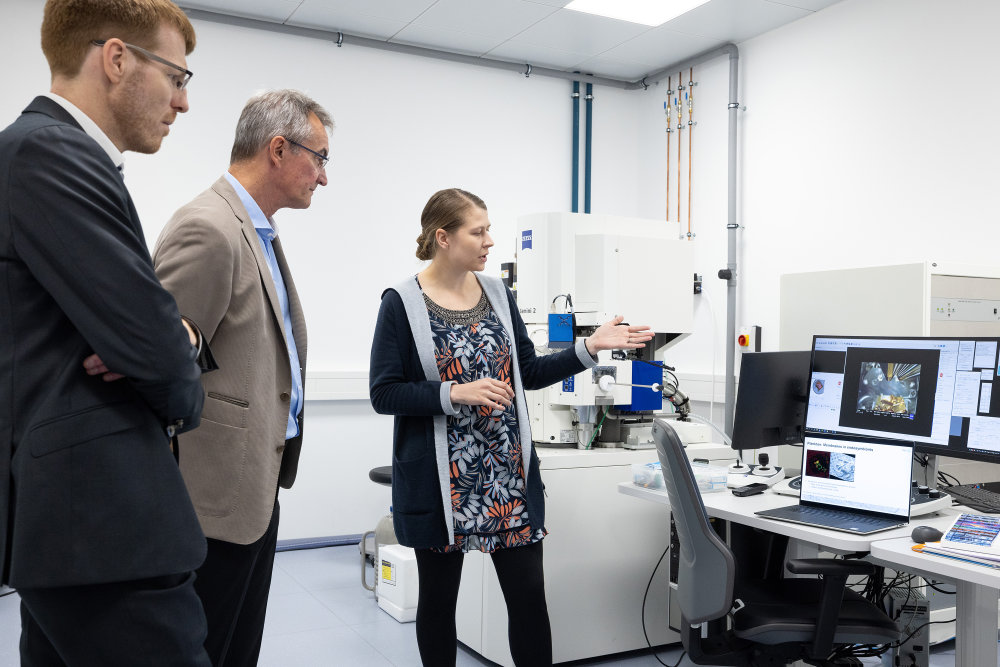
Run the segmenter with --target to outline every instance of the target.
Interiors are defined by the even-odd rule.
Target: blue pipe
[[[587,82],[586,87],[586,126],[585,149],[585,164],[584,168],[585,172],[584,197],[584,213],[589,214],[591,209],[591,183],[592,139],[593,93],[592,95],[593,84]]]
[[[580,127],[580,107],[579,103],[580,91],[580,83],[574,80],[572,97],[573,103],[573,135],[572,178],[572,204],[571,209],[573,213],[578,212],[579,206],[579,173],[580,139],[579,135]]]

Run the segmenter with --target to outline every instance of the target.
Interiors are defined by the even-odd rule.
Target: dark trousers
[[[208,538],[208,554],[204,563],[197,573],[195,588],[203,604],[208,623],[208,637],[204,645],[214,667],[251,667],[256,665],[260,651],[276,545],[280,510],[276,499],[270,523],[263,536],[249,545],[241,545]]]
[[[135,581],[83,586],[40,589],[20,589],[22,630],[20,640],[21,667],[133,667],[140,665],[151,667],[207,667],[211,664],[202,646],[206,633],[205,617],[193,585],[194,573],[186,573]]]
[[[542,540],[526,546],[498,549],[491,556],[506,603],[508,615],[508,636],[513,660],[517,667],[549,667],[552,663],[552,641],[544,589]],[[416,622],[417,641],[422,663],[431,667],[455,666],[457,649],[456,608],[464,553],[456,552],[443,554],[425,549],[415,549],[419,589]]]

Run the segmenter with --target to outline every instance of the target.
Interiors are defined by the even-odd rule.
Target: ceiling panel
[[[700,6],[671,21],[667,24],[671,30],[725,41],[738,43],[810,14],[810,11],[763,0],[715,0]]]
[[[302,0],[195,0],[191,1],[183,0],[178,4],[185,8],[199,9],[229,15],[272,21],[282,22],[292,14],[299,5]]]
[[[649,66],[646,73],[681,61],[695,54],[709,50],[722,44],[726,41],[676,32],[661,25],[603,53],[603,57],[619,61],[644,63]]]
[[[486,36],[501,42],[519,33],[557,11],[559,9],[521,0],[439,0],[414,21],[414,25],[423,25],[439,29]]]
[[[560,50],[586,54],[590,56],[595,56],[623,42],[649,30],[650,27],[618,20],[604,18],[569,10],[561,10],[540,21],[516,36],[515,41],[519,43],[534,44]]]
[[[808,10],[814,12],[825,8],[840,1],[841,0],[766,0],[769,2]]]
[[[300,15],[307,15],[314,18],[319,16],[336,14],[347,15],[360,14],[382,18],[402,21],[409,23],[435,4],[435,0],[299,0],[301,7],[296,13],[296,18],[301,19]]]
[[[508,61],[529,63],[537,66],[568,70],[589,58],[590,54],[559,50],[545,46],[520,42],[511,40],[488,52],[486,56]]]
[[[396,34],[391,41],[395,43],[400,43],[420,46],[440,50],[469,55],[481,56],[492,48],[502,43],[502,39],[491,39],[485,36],[441,29],[415,23],[412,23]]]
[[[312,12],[299,10],[286,22],[288,25],[342,32],[358,36],[387,41],[408,25],[405,21],[362,14],[325,10],[321,12]]]

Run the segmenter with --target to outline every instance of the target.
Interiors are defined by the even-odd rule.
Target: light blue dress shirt
[[[225,177],[235,190],[248,213],[257,233],[273,279],[281,308],[286,344],[290,362],[292,387],[288,420],[286,431],[286,440],[295,437],[299,434],[298,417],[301,411],[303,402],[303,390],[300,364],[292,329],[287,290],[272,247],[272,241],[278,236],[272,223],[264,214],[256,202],[235,177],[226,171]]]

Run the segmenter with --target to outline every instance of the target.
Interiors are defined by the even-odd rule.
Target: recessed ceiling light
[[[650,26],[658,26],[705,3],[709,0],[573,0],[564,8],[572,10]]]

